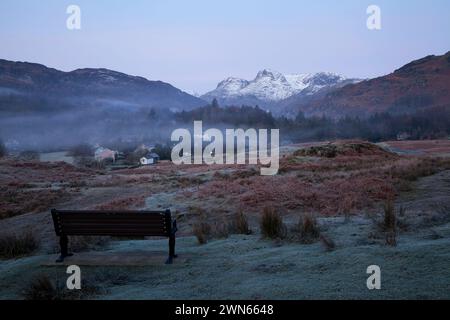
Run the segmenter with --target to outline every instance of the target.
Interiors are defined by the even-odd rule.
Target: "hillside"
[[[55,101],[60,104],[67,104],[76,106],[117,107],[129,109],[134,109],[142,107],[149,108],[179,110],[190,109],[204,105],[203,101],[180,90],[167,83],[159,81],[151,81],[142,77],[134,76],[106,69],[79,69],[69,72],[64,72],[38,64],[23,62],[14,62],[0,59],[0,103],[6,99],[24,100],[20,97],[27,97],[26,101],[38,100],[42,98]],[[34,105],[28,108],[36,108]]]
[[[450,106],[450,51],[444,55],[440,56],[431,55],[407,64],[399,69],[388,75],[354,84],[350,84],[306,102],[285,106],[285,111],[295,115],[299,110],[308,115],[324,115],[332,117],[341,117],[346,115],[355,116],[367,116],[371,114],[385,112],[397,113],[412,112],[437,107],[443,107]]]

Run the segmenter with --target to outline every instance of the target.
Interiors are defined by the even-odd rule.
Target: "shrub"
[[[93,157],[94,153],[94,151],[93,147],[87,144],[80,144],[69,149],[68,154],[69,156],[78,157]]]
[[[152,151],[159,155],[161,161],[162,160],[171,160],[171,157],[172,147],[170,143],[165,143],[167,144],[156,144],[154,149]]]
[[[75,162],[77,166],[85,168],[96,169],[103,169],[105,168],[105,164],[104,163],[100,161],[96,161],[93,157],[84,156],[80,156],[76,158]]]
[[[249,227],[247,216],[244,214],[242,210],[239,210],[234,216],[231,226],[233,231],[234,232],[238,234],[243,234],[248,235],[252,233]]]
[[[124,163],[128,165],[139,165],[140,163],[140,159],[148,152],[144,151],[134,151],[136,152],[127,153],[125,156]]]
[[[208,223],[204,222],[202,222],[194,224],[193,228],[193,232],[195,236],[196,236],[199,243],[200,244],[206,244],[210,238],[211,234],[211,227]]]
[[[269,207],[265,207],[262,214],[260,224],[262,234],[264,238],[275,239],[283,239],[286,235],[286,228],[282,221],[281,215],[273,208]]]
[[[82,283],[82,290],[68,290],[65,285],[66,285],[65,281],[52,281],[47,274],[40,274],[31,279],[31,280],[27,286],[22,292],[22,297],[26,300],[75,300],[86,299],[101,293],[100,282],[107,283],[115,280],[108,279],[108,281],[99,281],[95,275],[88,278],[89,279],[83,278]],[[110,272],[106,275],[110,276]]]
[[[36,151],[24,151],[19,154],[19,159],[25,161],[30,161],[39,160],[39,153]]]
[[[0,237],[0,258],[4,258],[9,259],[29,255],[35,251],[39,248],[39,241],[31,231],[28,231],[20,235],[5,235]]]
[[[320,236],[320,232],[319,228],[317,224],[317,220],[313,214],[305,214],[300,217],[298,224],[298,229],[300,241],[303,243],[312,243],[318,240]]]
[[[33,278],[22,294],[25,300],[58,300],[58,291],[47,275],[42,274]]]

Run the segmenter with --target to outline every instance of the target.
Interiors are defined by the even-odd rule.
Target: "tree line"
[[[316,140],[343,139],[349,139],[358,138],[375,142],[386,140],[394,140],[398,138],[414,140],[445,138],[450,136],[450,106],[445,106],[416,111],[412,113],[395,114],[387,113],[377,113],[365,118],[347,116],[337,119],[321,116],[305,117],[301,111],[295,118],[275,117],[270,113],[258,107],[244,106],[234,106],[222,108],[215,101],[210,105],[190,111],[183,111],[175,114],[176,122],[189,123],[197,120],[201,120],[208,125],[229,125],[233,127],[272,128],[279,128],[282,139],[300,142]]]

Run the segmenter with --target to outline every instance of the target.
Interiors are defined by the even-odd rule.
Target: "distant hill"
[[[408,113],[439,107],[450,107],[450,51],[446,54],[441,56],[431,55],[407,64],[399,69],[388,75],[354,84],[350,84],[338,89],[332,90],[321,95],[316,95],[307,101],[295,102],[283,105],[283,113],[294,115],[301,111],[307,116],[320,115],[337,118],[348,115],[365,117],[375,113],[387,112],[395,114]]]
[[[46,101],[51,100],[63,105],[68,104],[75,106],[93,106],[109,108],[122,108],[132,110],[138,108],[149,108],[171,110],[188,110],[205,105],[204,101],[180,90],[167,83],[159,81],[150,81],[142,77],[134,76],[106,69],[80,69],[69,72],[64,72],[38,64],[23,62],[14,62],[0,59],[0,101],[7,98],[25,96],[27,101],[36,101],[42,97]],[[32,108],[36,108],[35,103]],[[36,106],[45,108],[46,106]]]

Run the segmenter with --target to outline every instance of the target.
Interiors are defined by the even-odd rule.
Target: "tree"
[[[213,109],[214,108],[215,110],[215,108],[219,108],[219,104],[216,98],[215,97],[212,101],[211,105]]]
[[[171,160],[171,156],[172,148],[170,144],[168,143],[164,144],[156,144],[154,149],[153,150],[155,153],[159,155],[160,160]]]
[[[0,158],[4,157],[7,153],[6,147],[5,146],[2,140],[0,138]]]
[[[304,113],[301,111],[299,111],[295,119],[296,122],[299,123],[303,123],[306,119]]]

